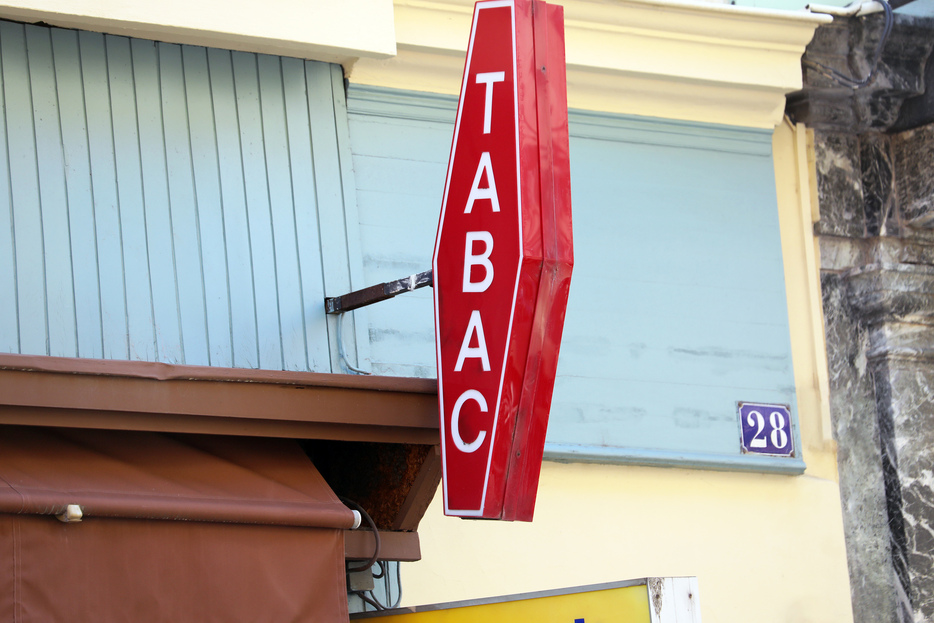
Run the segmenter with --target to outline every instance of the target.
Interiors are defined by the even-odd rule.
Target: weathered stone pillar
[[[841,145],[853,147],[852,142],[825,134],[815,145],[819,173],[822,216],[819,227],[823,273],[824,305],[830,375],[831,407],[839,449],[838,459],[856,620],[860,622],[934,621],[934,231],[927,224],[934,225],[934,187],[926,188],[907,168],[934,146],[934,125],[883,139],[872,136],[873,148],[840,152]],[[892,170],[891,183],[881,185],[865,176]],[[861,216],[866,231],[861,235],[848,231]],[[931,167],[921,174],[934,183],[934,159]],[[851,203],[853,194],[862,195],[862,209]],[[865,158],[892,158],[868,166]],[[926,212],[916,208],[923,201],[929,202]],[[905,187],[927,193],[918,197]],[[858,157],[861,168],[850,167]]]
[[[815,230],[820,240],[825,323],[830,377],[830,403],[838,449],[838,462],[855,622],[860,623],[934,622],[934,124],[934,112],[916,104],[925,101],[924,71],[934,43],[934,20],[897,17],[873,81],[861,89],[843,88],[817,69],[832,66],[851,74],[868,71],[881,37],[882,15],[839,20],[819,30],[805,57],[805,89],[789,97],[788,113],[814,128],[820,219]],[[908,100],[911,121],[899,120],[901,104]],[[901,131],[892,130],[917,123],[929,124]]]

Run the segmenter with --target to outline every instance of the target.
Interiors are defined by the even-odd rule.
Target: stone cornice
[[[839,18],[833,23],[818,30],[805,55],[804,88],[788,96],[787,112],[792,118],[812,128],[857,134],[871,130],[887,131],[896,124],[903,101],[919,96],[925,92],[924,71],[934,45],[931,35],[934,24],[934,19],[894,14],[892,29],[882,49],[877,68],[869,83],[859,88],[851,88],[832,78],[829,69],[851,77],[862,78],[869,75],[884,27],[883,13],[868,16]]]
[[[665,2],[654,0],[567,0],[565,6],[569,104],[573,108],[772,129],[781,120],[785,94],[801,87],[800,59],[816,28],[831,18],[807,13],[738,8],[730,5]],[[468,0],[396,0],[394,6],[398,55],[388,60],[361,59],[347,72],[353,83],[446,93],[458,93],[473,5]]]

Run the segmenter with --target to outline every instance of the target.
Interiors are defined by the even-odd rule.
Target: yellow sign
[[[608,588],[603,585],[570,590],[575,592],[560,592],[536,593],[495,599],[430,606],[417,607],[407,611],[397,610],[350,617],[355,619],[364,617],[378,619],[378,623],[525,623],[650,623],[648,591],[645,584],[627,583]]]

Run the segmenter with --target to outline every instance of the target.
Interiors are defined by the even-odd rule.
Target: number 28
[[[785,415],[778,411],[772,411],[769,415],[769,424],[771,428],[768,438],[774,447],[779,449],[783,448],[788,444],[789,438],[787,432],[785,431],[786,421]],[[767,448],[767,440],[765,432],[766,422],[764,417],[761,412],[754,410],[748,413],[746,417],[748,427],[756,427],[756,432],[749,444],[751,448]]]

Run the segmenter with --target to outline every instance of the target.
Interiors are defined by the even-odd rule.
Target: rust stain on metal
[[[433,458],[434,445],[357,442],[322,442],[314,441],[306,443],[306,450],[326,481],[337,494],[351,499],[361,505],[373,519],[379,530],[416,529],[424,509],[415,516],[406,518],[408,507],[412,506],[410,496],[431,498],[438,484],[438,479],[419,478],[423,465]]]

